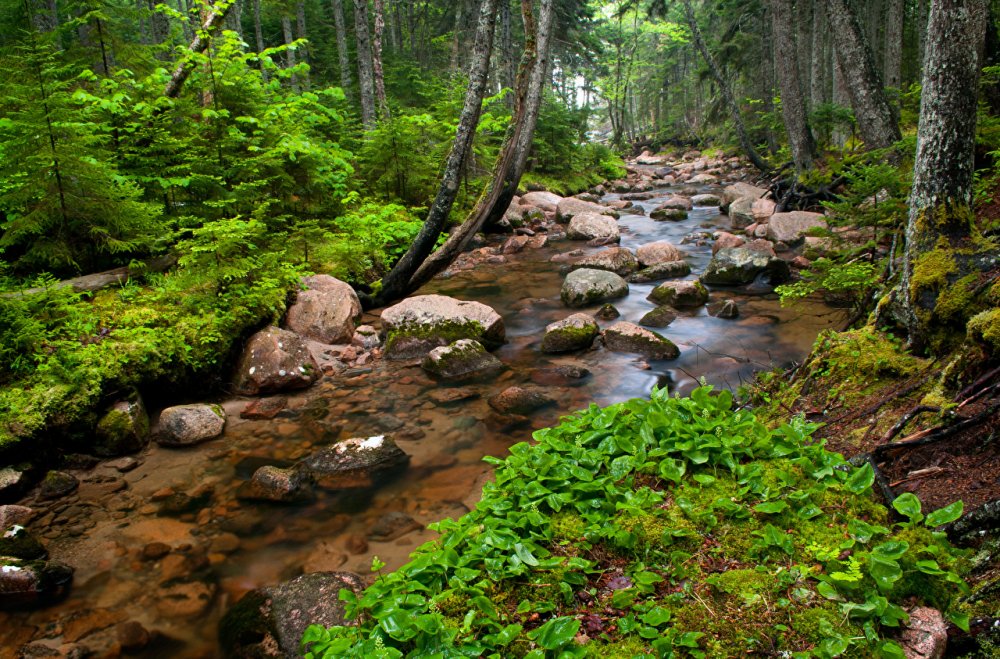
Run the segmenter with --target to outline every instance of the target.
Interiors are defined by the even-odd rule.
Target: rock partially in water
[[[694,185],[715,185],[719,183],[718,177],[707,173],[702,173],[694,176],[689,179],[688,182]]]
[[[721,249],[740,247],[746,244],[745,239],[741,237],[728,232],[721,231],[714,234],[715,241],[712,246],[712,251],[713,255],[717,254]]]
[[[649,266],[629,276],[628,281],[632,283],[647,283],[688,276],[691,271],[690,265],[685,261],[670,261]]]
[[[327,344],[350,343],[355,330],[355,321],[361,316],[362,310],[359,298],[351,286],[344,282],[328,275],[314,275],[303,279],[304,290],[299,292],[294,303],[287,311],[286,326],[292,331],[304,337]]]
[[[380,435],[366,438],[351,438],[325,448],[308,457],[301,463],[312,475],[320,487],[331,490],[365,488],[377,485],[382,478],[406,466],[411,457],[401,450],[391,438]]]
[[[261,500],[282,503],[298,503],[310,501],[315,497],[311,473],[300,465],[290,468],[283,468],[267,465],[257,469],[250,480],[240,487],[237,493],[238,498],[248,500]]]
[[[668,241],[659,241],[645,244],[637,248],[636,253],[637,260],[642,267],[647,267],[663,263],[680,261],[684,261],[684,252]]]
[[[627,296],[629,289],[627,282],[616,274],[602,270],[580,269],[572,272],[566,277],[561,290],[561,299],[567,306],[576,308],[583,307]]]
[[[442,380],[455,381],[494,375],[504,370],[505,366],[501,361],[487,351],[484,346],[477,341],[470,339],[461,339],[451,344],[435,348],[429,352],[422,364],[422,368],[432,375]]]
[[[129,620],[118,624],[115,630],[116,634],[116,639],[122,650],[126,653],[131,654],[135,654],[140,652],[147,647],[151,639],[149,631],[140,623],[133,620]]]
[[[278,585],[265,587],[249,592],[225,614],[219,625],[219,638],[222,650],[226,657],[233,659],[296,658],[304,656],[300,645],[305,629],[313,623],[327,627],[354,624],[345,618],[345,606],[338,596],[340,589],[346,589],[359,594],[364,587],[364,582],[356,574],[344,572],[318,572],[304,575]]]
[[[681,221],[687,219],[688,215],[688,211],[682,209],[666,208],[659,206],[649,213],[649,218],[658,221]]]
[[[530,375],[531,381],[538,385],[564,387],[569,386],[574,387],[582,385],[589,379],[591,372],[585,367],[566,365],[552,367],[533,370]]]
[[[234,387],[237,393],[245,395],[258,395],[308,387],[320,377],[320,369],[304,340],[295,333],[275,327],[269,327],[254,334],[248,342],[237,366]]]
[[[612,209],[599,204],[588,202],[573,198],[565,198],[558,203],[556,210],[556,220],[561,223],[567,223],[573,218],[581,214],[606,215],[613,217],[617,217],[617,213]]]
[[[613,304],[607,303],[602,305],[594,315],[595,319],[604,320],[612,320],[618,318],[621,314]]]
[[[629,249],[618,247],[613,247],[585,257],[570,265],[571,270],[586,268],[609,271],[624,277],[636,271],[639,267],[639,262]]]
[[[670,325],[677,318],[677,314],[673,308],[668,306],[660,306],[644,314],[639,324],[649,327],[660,328],[664,328]]]
[[[0,556],[4,556],[29,561],[48,558],[48,552],[41,542],[20,525],[14,524],[9,526],[0,527],[3,532],[0,536]]]
[[[723,319],[733,319],[738,318],[740,314],[738,305],[734,300],[728,299],[721,302],[715,303],[709,307],[709,314],[715,317]]]
[[[162,446],[179,447],[194,445],[217,437],[222,434],[226,422],[224,410],[218,405],[192,404],[166,408],[161,412],[154,436],[155,441]]]
[[[678,358],[680,351],[674,343],[657,333],[627,322],[620,322],[605,330],[603,334],[605,346],[612,351],[639,354],[649,359],[665,360]]]
[[[489,406],[500,414],[517,415],[526,415],[544,407],[555,404],[555,401],[547,396],[539,390],[512,386],[488,399]]]
[[[709,295],[707,289],[698,281],[680,281],[676,282],[665,282],[656,287],[650,294],[647,299],[659,305],[667,305],[677,308],[689,308],[703,306],[708,300]]]
[[[788,263],[778,257],[767,247],[756,244],[744,246],[720,249],[713,257],[701,278],[704,283],[714,285],[738,285],[752,283],[763,272],[773,286],[788,280],[790,273]]]
[[[692,204],[699,207],[717,207],[721,205],[721,200],[718,195],[705,193],[707,194],[698,194],[691,198]]]
[[[732,202],[728,209],[728,214],[730,218],[733,229],[745,229],[756,222],[753,212],[754,199],[750,197],[742,197]]]
[[[793,211],[785,213],[777,213],[771,216],[767,226],[766,238],[774,242],[782,242],[788,245],[794,245],[802,242],[806,235],[815,230],[824,230],[828,227],[825,216],[821,214],[802,211]]]
[[[27,475],[24,471],[10,467],[4,467],[0,469],[0,501],[14,501],[20,498],[29,485],[29,480]]]
[[[473,400],[480,397],[479,393],[473,389],[459,388],[443,388],[431,391],[428,395],[429,399],[439,406],[447,406],[470,400]]]
[[[542,353],[556,353],[569,352],[589,349],[600,331],[598,325],[589,315],[582,313],[576,313],[562,320],[550,324],[546,327],[541,346]]]
[[[673,195],[661,201],[656,210],[677,210],[690,211],[693,207],[692,199],[688,197],[679,195]]]
[[[616,242],[620,239],[620,232],[616,220],[611,217],[594,213],[582,213],[573,216],[567,228],[567,237],[571,240],[604,240]]]
[[[53,561],[27,561],[10,557],[0,557],[0,610],[22,610],[50,605],[62,599],[68,594],[73,578],[73,569],[65,564]]]
[[[97,455],[105,457],[119,456],[140,451],[148,444],[150,425],[149,418],[141,397],[135,391],[131,397],[117,401],[108,408],[98,422],[95,431],[95,439],[92,450]]]
[[[251,420],[269,420],[273,419],[280,413],[287,408],[288,402],[288,398],[284,396],[276,396],[274,397],[262,398],[254,400],[248,403],[240,413],[240,418]]]
[[[382,342],[378,332],[375,328],[369,325],[361,325],[356,328],[352,340],[352,344],[365,350],[371,350],[380,346]]]
[[[39,499],[56,499],[67,495],[77,490],[80,484],[79,479],[72,475],[62,471],[50,470],[46,475],[41,484],[39,494]]]
[[[388,513],[380,517],[373,527],[370,530],[368,536],[370,540],[381,542],[389,542],[397,539],[413,531],[425,528],[421,524],[405,513],[396,511]]]
[[[460,339],[472,339],[478,341],[490,350],[505,343],[505,327],[502,317],[493,309],[479,302],[463,301],[440,295],[421,295],[408,298],[382,312],[382,331],[386,338],[385,354],[388,359],[406,359],[421,358],[434,348],[448,345]]]

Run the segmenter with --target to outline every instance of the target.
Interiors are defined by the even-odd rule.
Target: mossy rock
[[[131,397],[116,402],[106,411],[97,424],[93,449],[96,455],[107,457],[119,456],[137,452],[145,448],[149,441],[150,421],[141,397],[135,392]]]

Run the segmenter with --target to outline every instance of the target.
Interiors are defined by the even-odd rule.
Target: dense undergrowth
[[[734,656],[756,651],[800,657],[904,656],[893,636],[908,617],[903,607],[921,602],[945,610],[959,626],[968,621],[955,610],[964,560],[934,528],[957,518],[963,509],[959,502],[924,516],[917,498],[905,494],[894,501],[895,517],[873,499],[871,466],[854,467],[810,436],[816,427],[797,418],[770,430],[746,410],[734,411],[732,394],[702,387],[683,400],[656,389],[650,398],[585,410],[535,434],[537,445],[516,444],[507,460],[491,459],[498,469],[476,509],[461,518],[437,523],[440,538],[419,548],[403,568],[380,576],[363,594],[340,593],[356,626],[309,629],[304,640],[312,657],[553,657]]]

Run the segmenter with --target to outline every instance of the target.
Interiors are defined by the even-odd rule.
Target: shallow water
[[[311,571],[336,568],[366,574],[375,554],[393,568],[402,564],[412,549],[435,536],[427,529],[412,531],[391,542],[366,540],[372,527],[388,512],[405,512],[422,525],[461,514],[474,504],[487,472],[482,457],[503,455],[511,444],[529,439],[532,431],[592,402],[602,405],[648,394],[655,384],[687,393],[702,376],[717,386],[735,388],[755,371],[803,358],[819,331],[843,320],[841,312],[816,303],[783,310],[773,294],[713,290],[712,299],[735,299],[742,315],[735,321],[710,317],[705,308],[683,313],[662,333],[682,348],[679,360],[652,362],[598,348],[582,354],[551,356],[538,351],[544,326],[571,313],[558,301],[562,277],[550,257],[582,246],[560,239],[544,248],[509,256],[504,264],[486,264],[434,281],[423,290],[482,302],[495,308],[505,319],[508,343],[495,352],[510,369],[492,381],[460,386],[471,398],[456,403],[434,402],[446,388],[434,383],[415,365],[379,363],[326,378],[310,389],[290,397],[289,409],[270,422],[238,419],[246,399],[225,402],[229,420],[223,438],[186,450],[148,448],[139,467],[123,475],[106,466],[77,474],[85,481],[76,495],[36,507],[48,512],[30,527],[46,539],[52,556],[77,568],[75,586],[67,601],[32,613],[0,614],[0,656],[14,656],[18,647],[32,639],[54,645],[73,640],[100,652],[114,644],[116,622],[134,619],[156,634],[144,657],[217,657],[216,625],[223,612],[247,590]],[[316,502],[298,507],[237,501],[236,490],[258,465],[300,459],[319,446],[344,438],[389,433],[413,459],[407,471],[373,491],[338,496],[321,492]],[[556,403],[518,426],[490,411],[485,398],[515,384],[533,384],[532,373],[556,365],[584,366],[593,374],[577,386],[543,386]],[[622,245],[631,248],[659,239],[679,245],[687,233],[728,228],[728,219],[713,209],[695,209],[684,222],[656,222],[637,215],[621,215]],[[645,299],[654,284],[632,284],[629,297],[615,302],[623,320],[635,322],[655,306]],[[695,275],[704,269],[712,254],[708,243],[682,245]],[[162,542],[171,552],[163,557],[147,547]],[[639,203],[648,211],[657,205],[657,199]]]

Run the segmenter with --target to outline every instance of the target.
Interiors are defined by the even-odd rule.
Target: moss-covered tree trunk
[[[933,344],[937,331],[962,319],[970,292],[990,250],[977,233],[972,209],[975,137],[980,53],[988,20],[987,0],[932,0],[926,48],[917,150],[906,237],[905,265],[898,297],[908,329],[911,346],[920,349]]]

